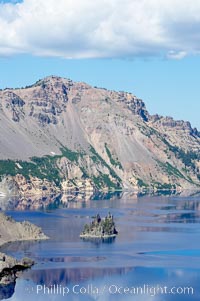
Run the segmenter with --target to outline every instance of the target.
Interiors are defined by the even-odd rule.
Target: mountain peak
[[[72,85],[72,81],[71,79],[59,77],[60,76],[50,75],[52,76],[47,76],[41,79],[40,79],[34,83],[35,84],[28,86],[30,87],[37,86],[50,85],[54,85],[58,83],[71,83]]]

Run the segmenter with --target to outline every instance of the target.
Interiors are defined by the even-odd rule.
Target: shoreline
[[[0,225],[1,223],[0,232],[0,285],[6,286],[15,281],[17,277],[17,272],[18,272],[31,267],[34,263],[33,259],[27,258],[23,258],[20,260],[1,252],[1,248],[5,245],[9,243],[20,241],[36,241],[49,239],[50,238],[43,233],[41,228],[27,221],[21,222],[16,222],[15,220],[1,212],[0,213]]]
[[[87,190],[89,189],[83,190],[78,190],[74,189],[70,190],[61,190],[53,192],[47,193],[41,192],[43,191],[37,193],[25,194],[18,193],[18,194],[13,193],[5,194],[0,194],[0,199],[8,198],[9,197],[30,198],[35,196],[46,197],[50,196],[63,195],[70,196],[76,193],[84,194],[87,193],[92,193],[92,191],[94,196],[97,192],[102,193],[119,193],[117,192],[126,193],[133,193],[138,194],[140,193],[156,195],[157,193],[168,192],[173,193],[171,192],[177,193],[181,193],[185,191],[190,192],[196,193],[200,193],[200,187],[194,187],[196,188],[168,189],[154,189],[150,188],[140,189],[126,189],[128,188],[120,189],[114,189],[116,190],[111,189]]]

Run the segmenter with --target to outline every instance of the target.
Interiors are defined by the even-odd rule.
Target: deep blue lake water
[[[36,264],[33,268],[20,274],[15,285],[0,293],[0,298],[14,301],[31,300],[43,301],[59,300],[99,300],[103,301],[112,300],[142,300],[171,301],[200,300],[200,197],[164,197],[159,196],[155,197],[148,196],[138,197],[128,195],[121,198],[115,198],[108,200],[77,201],[68,203],[66,208],[61,208],[49,210],[25,211],[14,210],[5,212],[19,221],[28,220],[42,227],[43,231],[51,238],[47,241],[33,242],[21,242],[11,243],[5,246],[0,250],[19,258],[26,256],[34,259]],[[91,222],[91,217],[99,213],[103,218],[109,211],[113,214],[119,234],[114,241],[84,241],[78,237],[85,223]]]

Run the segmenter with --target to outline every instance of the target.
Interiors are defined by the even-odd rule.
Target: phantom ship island
[[[101,239],[108,238],[113,238],[117,236],[118,232],[115,227],[113,216],[109,213],[105,218],[101,218],[99,214],[96,215],[91,223],[84,226],[84,230],[81,232],[80,237],[81,238],[103,238]]]

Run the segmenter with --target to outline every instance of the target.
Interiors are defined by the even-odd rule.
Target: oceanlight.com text
[[[62,295],[63,297],[69,294],[80,295],[84,295],[88,294],[93,295],[104,295],[102,294],[111,295],[145,295],[153,297],[157,295],[194,295],[194,288],[187,286],[171,286],[173,287],[156,285],[154,286],[147,284],[140,286],[122,286],[115,284],[100,286],[99,287],[92,284],[82,285],[76,284],[69,287],[56,284],[57,285],[52,285],[48,286],[44,285],[36,285],[36,293],[46,295]]]

